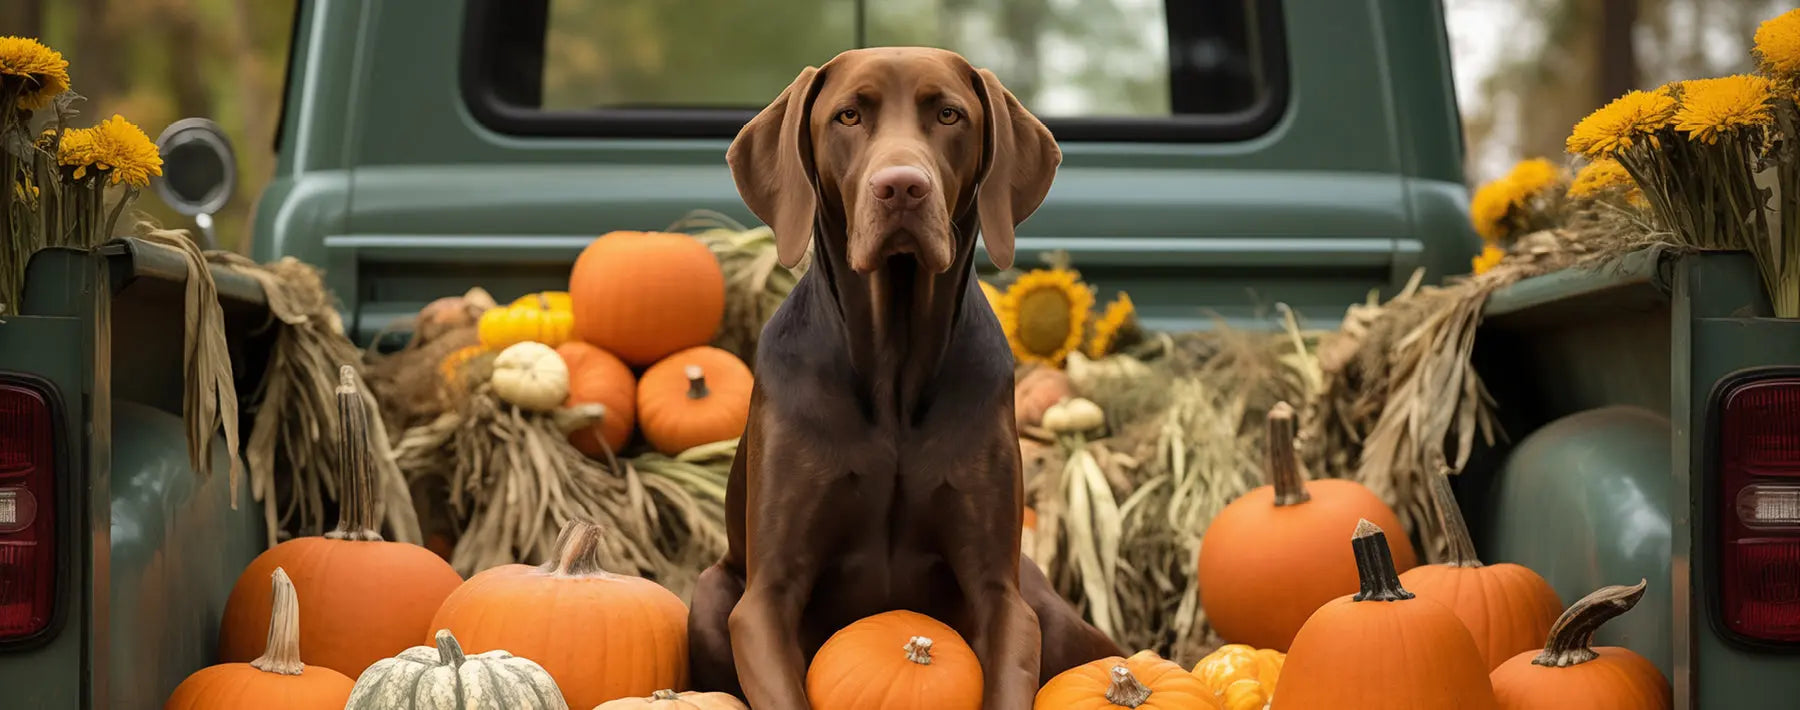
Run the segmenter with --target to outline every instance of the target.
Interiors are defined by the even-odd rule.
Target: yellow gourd
[[[573,327],[573,317],[565,302],[560,310],[550,292],[530,295],[505,307],[491,309],[483,313],[477,324],[479,342],[488,349],[497,351],[520,342],[539,342],[554,348],[568,341]]]
[[[1223,702],[1225,710],[1263,710],[1271,699],[1286,655],[1273,649],[1258,649],[1242,644],[1229,644],[1221,647],[1202,659],[1193,669],[1193,674]]]

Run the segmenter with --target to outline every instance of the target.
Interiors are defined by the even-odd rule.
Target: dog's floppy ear
[[[982,238],[992,262],[1001,270],[1011,267],[1014,253],[1014,229],[1037,209],[1047,194],[1061,159],[1060,150],[1049,130],[1016,99],[991,70],[976,69],[974,84],[983,106],[987,132],[977,200],[977,206]]]
[[[817,196],[814,187],[809,119],[811,105],[821,74],[817,68],[807,67],[780,95],[742,128],[729,148],[726,157],[740,196],[752,212],[774,231],[780,264],[791,268],[801,260],[811,242],[815,221]]]

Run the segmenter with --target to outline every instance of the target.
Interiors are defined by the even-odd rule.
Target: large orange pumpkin
[[[979,661],[958,633],[939,621],[915,612],[900,610],[876,615],[858,621],[834,633],[816,653],[807,674],[806,685],[811,707],[825,710],[856,708],[860,710],[978,710],[982,707],[983,677]]]
[[[1417,567],[1402,574],[1401,581],[1414,594],[1446,605],[1464,621],[1485,656],[1490,670],[1519,653],[1541,647],[1561,607],[1560,597],[1543,577],[1519,564],[1503,563],[1485,566],[1477,557],[1463,517],[1445,474],[1431,476],[1430,486],[1437,517],[1449,544],[1449,557],[1443,562]]]
[[[350,678],[330,668],[305,665],[301,659],[299,643],[299,611],[294,587],[284,570],[278,567],[272,574],[269,632],[263,655],[248,663],[228,663],[205,668],[191,675],[179,684],[165,704],[165,710],[234,710],[253,707],[263,710],[341,710],[349,699],[354,683]]]
[[[1271,703],[1271,710],[1339,710],[1343,708],[1379,708],[1387,710],[1495,710],[1496,704],[1485,661],[1466,627],[1452,611],[1437,602],[1415,596],[1400,583],[1383,530],[1364,519],[1357,523],[1352,541],[1353,556],[1359,572],[1361,589],[1356,594],[1336,599],[1317,609],[1297,634],[1285,658]]]
[[[605,531],[590,522],[570,521],[561,530],[552,558],[540,566],[518,564],[498,566],[478,573],[444,600],[429,628],[449,630],[471,654],[501,649],[539,663],[554,679],[572,708],[588,708],[615,699],[646,696],[658,690],[687,686],[687,608],[675,594],[647,579],[609,573],[598,564]],[[415,640],[432,638],[423,631]]]
[[[1148,651],[1141,651],[1128,658],[1109,657],[1075,667],[1056,676],[1042,687],[1035,698],[1033,710],[1108,710],[1114,708],[1141,710],[1219,710],[1222,706],[1201,680],[1176,664]]]
[[[589,456],[601,456],[607,446],[616,452],[625,446],[631,436],[635,422],[637,381],[627,366],[613,354],[585,342],[571,341],[558,347],[557,351],[568,367],[570,396],[564,406],[599,403],[606,409],[599,422],[590,428],[570,433],[570,442]]]
[[[344,365],[337,394],[340,458],[346,468],[340,494],[340,522],[336,529],[324,536],[296,538],[274,546],[253,560],[239,578],[227,601],[221,630],[220,655],[222,662],[247,662],[260,654],[268,631],[271,590],[266,581],[277,567],[285,568],[309,612],[300,621],[300,641],[311,664],[328,667],[354,679],[369,665],[415,645],[428,631],[432,613],[463,580],[446,561],[423,546],[381,540],[376,499],[377,487],[368,438],[368,405],[358,387],[354,369]]]
[[[672,456],[695,446],[739,437],[743,434],[748,416],[753,379],[750,369],[732,353],[712,346],[699,346],[674,353],[646,370],[638,383],[637,398],[637,417],[646,439],[660,452]]]
[[[1669,680],[1646,658],[1624,647],[1593,647],[1593,635],[1604,623],[1632,609],[1645,593],[1646,581],[1630,586],[1610,586],[1598,590],[1570,606],[1553,625],[1543,649],[1523,652],[1503,663],[1489,675],[1501,710],[1559,710],[1563,708],[1582,708],[1586,710],[1666,710],[1672,707],[1672,690]]]
[[[1390,529],[1400,529],[1397,515],[1371,491],[1355,481],[1336,479],[1304,481],[1293,447],[1295,416],[1291,406],[1281,402],[1268,414],[1266,468],[1271,483],[1249,491],[1222,510],[1205,531],[1197,563],[1202,605],[1208,620],[1226,641],[1285,652],[1307,618],[1324,603],[1357,590],[1357,572],[1352,559],[1343,552],[1341,534],[1365,518]],[[1410,542],[1401,536],[1390,541],[1392,556],[1403,571],[1416,563]]]
[[[575,334],[583,340],[608,350],[634,366],[647,366],[677,351],[710,342],[722,322],[725,304],[725,281],[719,262],[702,242],[688,235],[675,233],[615,231],[599,237],[581,252],[571,272],[570,288]]]

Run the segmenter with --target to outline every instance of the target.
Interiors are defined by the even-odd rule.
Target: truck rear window
[[[1065,139],[1231,140],[1252,137],[1269,127],[1285,105],[1286,77],[1277,0],[720,0],[469,0],[462,88],[479,119],[502,132],[571,135],[727,135],[783,89],[802,67],[819,64],[842,51],[863,46],[922,45],[949,48],[996,72],[1013,92]]]

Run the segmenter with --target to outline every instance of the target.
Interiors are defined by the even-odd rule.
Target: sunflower
[[[1059,268],[1034,270],[1022,275],[1007,291],[1002,300],[999,315],[1002,326],[1016,358],[1022,363],[1040,363],[1059,368],[1068,354],[1080,345],[1086,319],[1094,299],[1092,289],[1079,281],[1074,272]]]
[[[1575,198],[1595,198],[1609,190],[1622,188],[1636,190],[1636,184],[1629,172],[1617,160],[1609,158],[1600,158],[1589,163],[1577,172],[1567,192],[1568,196]]]
[[[138,187],[147,186],[151,175],[162,176],[162,161],[157,147],[140,128],[116,114],[95,127],[65,130],[59,149],[58,161],[61,165],[74,167],[72,175],[76,180],[84,177],[90,168],[104,173],[109,171],[111,184],[125,182]]]
[[[1651,92],[1632,91],[1614,100],[1578,122],[1566,142],[1568,152],[1591,158],[1613,157],[1639,141],[1647,141],[1652,146],[1656,145],[1655,131],[1668,126],[1677,109],[1676,100],[1666,86]]]
[[[1779,79],[1793,80],[1800,79],[1800,9],[1794,9],[1763,22],[1755,33],[1753,52],[1765,72]]]
[[[1720,78],[1689,80],[1681,83],[1680,106],[1673,118],[1674,128],[1688,134],[1690,139],[1710,144],[1715,142],[1719,136],[1733,133],[1741,129],[1768,126],[1774,121],[1770,103],[1773,92],[1772,82],[1766,77],[1751,75],[1735,75]]]
[[[1483,274],[1499,264],[1505,256],[1506,251],[1494,245],[1490,244],[1485,246],[1480,254],[1472,258],[1471,263],[1473,273],[1477,275]]]
[[[1108,304],[1103,313],[1095,322],[1092,335],[1086,349],[1086,353],[1090,358],[1097,359],[1104,357],[1121,345],[1126,345],[1129,338],[1136,335],[1137,326],[1135,307],[1128,293],[1121,291],[1113,301]]]
[[[19,92],[19,106],[28,110],[37,110],[49,105],[54,98],[70,88],[67,62],[60,54],[35,39],[4,35],[0,40],[0,89]]]
[[[1519,161],[1507,175],[1482,185],[1471,198],[1470,215],[1474,227],[1484,240],[1495,243],[1507,237],[1516,227],[1514,218],[1528,208],[1531,200],[1556,185],[1561,177],[1561,171],[1551,162],[1541,157]]]

